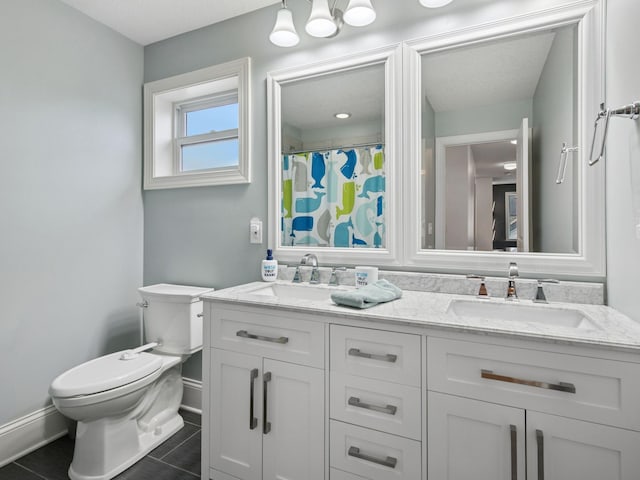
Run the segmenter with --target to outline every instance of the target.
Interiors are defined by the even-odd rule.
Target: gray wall
[[[0,239],[0,382],[2,386],[0,425],[46,406],[49,402],[47,390],[54,377],[71,367],[105,353],[137,344],[139,335],[136,289],[142,281],[141,122],[142,48],[56,0],[3,0],[0,18],[0,103],[3,109],[0,118],[0,217],[2,224]]]
[[[591,168],[606,168],[607,186],[607,286],[608,304],[640,322],[640,240],[636,236],[636,225],[640,220],[640,188],[640,121],[613,118],[610,125],[605,163]],[[607,43],[606,58],[607,86],[606,97],[608,106],[617,107],[640,99],[640,64],[629,60],[638,57],[637,20],[640,16],[640,3],[636,0],[608,0],[607,17]],[[634,209],[634,192],[636,200]]]
[[[567,62],[567,58],[574,58],[574,50],[575,28],[566,27],[558,31],[552,44],[533,99],[533,203],[533,232],[534,250],[552,253],[575,253],[578,239],[574,239],[574,223],[578,223],[578,217],[570,206],[576,205],[577,181],[578,169],[573,167],[578,156],[572,154],[568,156],[565,180],[561,185],[556,184],[559,154],[563,141],[570,147],[574,146],[573,127],[576,120],[575,89],[576,81],[573,63]]]

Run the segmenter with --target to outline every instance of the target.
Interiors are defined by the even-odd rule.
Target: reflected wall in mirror
[[[378,63],[308,78],[301,78],[281,85],[281,129],[280,176],[282,180],[280,246],[356,248],[385,248],[386,172],[385,163],[385,64]]]
[[[421,249],[559,253],[570,254],[579,253],[580,167],[568,161],[566,181],[558,186],[555,181],[562,142],[573,146],[577,141],[578,49],[578,27],[574,24],[552,29],[481,42],[421,55],[421,125],[422,130],[421,177]],[[505,224],[505,194],[509,190],[517,194],[517,214],[510,221],[518,227],[516,238],[509,238]]]

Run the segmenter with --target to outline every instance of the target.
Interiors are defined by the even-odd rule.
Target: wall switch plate
[[[258,218],[255,217],[250,219],[250,244],[262,244],[262,221]]]

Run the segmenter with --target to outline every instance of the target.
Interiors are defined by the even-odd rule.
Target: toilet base
[[[95,473],[101,467],[95,463],[100,461],[100,455],[94,456],[89,452],[76,449],[72,463],[68,471],[69,479],[74,480],[109,480],[133,465],[159,445],[182,428],[184,424],[182,417],[177,414],[150,432],[136,432],[133,438],[130,429],[137,429],[136,420],[129,420],[125,425],[117,425],[115,429],[106,428],[113,441],[110,446],[113,451],[108,452],[111,459],[120,458],[120,461],[116,460],[117,465],[109,465],[107,471],[98,475],[78,473],[85,472]],[[76,441],[83,441],[81,434]],[[80,430],[83,425],[79,424]]]

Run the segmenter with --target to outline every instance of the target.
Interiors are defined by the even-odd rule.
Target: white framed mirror
[[[404,154],[411,161],[405,170],[403,203],[407,206],[405,265],[434,271],[504,273],[509,262],[515,261],[525,274],[601,278],[605,273],[604,224],[604,169],[587,168],[586,160],[593,120],[603,96],[602,29],[602,3],[585,2],[406,42],[404,61],[405,127],[407,133]],[[567,171],[567,182],[555,184],[562,142],[579,147]],[[505,191],[516,191],[516,238],[508,238],[505,211]]]
[[[321,263],[346,264],[400,265],[401,208],[399,195],[402,178],[400,158],[401,90],[401,45],[387,47],[304,66],[291,68],[269,73],[267,77],[268,100],[269,202],[269,244],[280,262],[297,262],[305,253],[314,253]]]

